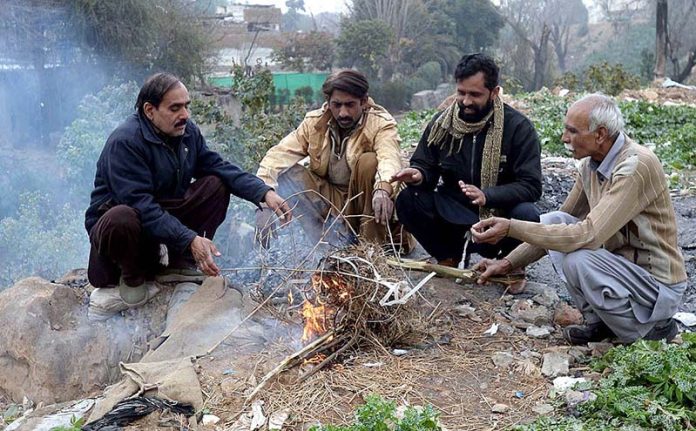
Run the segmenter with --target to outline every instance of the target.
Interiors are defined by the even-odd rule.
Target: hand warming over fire
[[[462,192],[471,200],[472,204],[479,206],[484,206],[486,203],[486,197],[482,190],[475,186],[470,184],[466,184],[465,182],[460,180],[458,184]]]
[[[386,190],[378,189],[373,192],[372,203],[375,219],[377,223],[386,225],[391,218],[394,208],[394,203]]]
[[[510,224],[510,220],[508,219],[497,217],[494,217],[482,220],[472,226],[471,231],[474,242],[481,243],[496,244],[508,235]]]
[[[213,256],[222,256],[212,241],[206,238],[197,235],[191,243],[191,248],[192,254],[197,265],[204,274],[211,276],[217,276],[220,274],[220,270],[214,261]]]

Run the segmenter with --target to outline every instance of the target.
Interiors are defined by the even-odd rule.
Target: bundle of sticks
[[[425,323],[413,300],[414,294],[424,283],[412,287],[401,271],[389,265],[383,251],[374,245],[360,244],[336,252],[322,260],[317,271],[312,274],[311,281],[303,290],[304,303],[302,312],[305,325],[304,340],[310,344],[282,360],[276,367],[264,376],[247,398],[251,400],[275,375],[313,358],[320,358],[311,369],[300,377],[300,381],[305,380],[327,365],[336,361],[351,348],[369,344],[387,352],[386,346],[406,342],[425,332]]]

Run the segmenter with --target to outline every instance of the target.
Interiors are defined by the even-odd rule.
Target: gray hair
[[[591,107],[589,115],[589,131],[592,132],[596,131],[598,127],[603,126],[607,129],[609,136],[614,137],[624,130],[624,120],[621,112],[616,103],[612,98],[600,93],[594,93],[584,96],[575,103],[588,103]]]

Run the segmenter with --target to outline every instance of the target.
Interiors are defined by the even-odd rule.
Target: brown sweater
[[[544,225],[539,223],[511,220],[508,236],[525,241],[506,257],[515,268],[524,266],[542,257],[547,249],[568,253],[580,249],[597,249],[601,247],[620,255],[642,267],[662,283],[671,284],[686,281],[686,275],[683,258],[678,247],[676,219],[667,184],[660,162],[652,151],[627,139],[619,153],[610,177],[600,183],[597,173],[590,166],[589,157],[580,162],[578,177],[573,188],[560,210],[570,214],[582,220],[575,224]]]

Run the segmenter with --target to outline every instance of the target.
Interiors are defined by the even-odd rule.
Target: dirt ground
[[[483,333],[501,319],[498,311],[510,302],[502,287],[490,286],[460,285],[449,279],[433,279],[428,287],[423,289],[420,310],[429,325],[430,335],[415,346],[402,346],[407,353],[396,356],[392,347],[385,351],[374,349],[354,352],[347,360],[320,371],[298,387],[296,381],[304,370],[300,367],[287,371],[258,395],[264,402],[266,415],[283,410],[290,412],[289,429],[303,430],[316,423],[345,424],[351,422],[353,409],[362,402],[365,396],[374,393],[401,404],[416,405],[433,405],[440,414],[442,425],[451,430],[473,429],[478,430],[505,429],[534,417],[531,407],[546,397],[550,384],[540,374],[538,357],[561,343],[558,333],[546,340],[529,339],[518,329],[508,335],[499,333],[491,337]],[[232,425],[239,413],[245,410],[244,395],[267,372],[298,347],[300,326],[281,328],[279,337],[267,341],[264,346],[224,346],[208,358],[198,361],[209,411],[220,418],[225,425]],[[505,351],[530,358],[508,367],[496,368],[491,359],[494,352]],[[477,310],[474,317],[460,317],[456,311],[457,305],[468,304]],[[500,403],[507,405],[509,410],[503,414],[491,412],[492,406]]]

